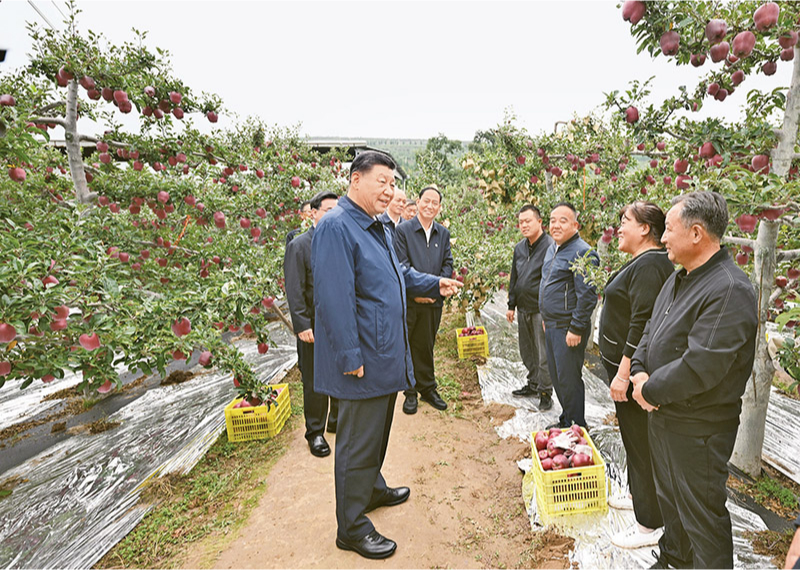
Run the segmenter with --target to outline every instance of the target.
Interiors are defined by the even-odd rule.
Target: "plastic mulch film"
[[[122,423],[119,427],[96,435],[82,434],[72,436],[4,474],[3,479],[17,478],[20,482],[9,496],[0,502],[0,568],[89,568],[139,523],[151,507],[137,504],[140,494],[150,480],[168,473],[187,473],[214,443],[225,426],[223,409],[234,397],[230,374],[200,371],[190,382],[153,388],[106,419]],[[260,356],[253,341],[235,343],[252,365],[257,376],[266,382],[278,380],[296,361],[295,340],[282,328],[274,325],[271,334],[279,346]]]
[[[495,429],[502,438],[512,437],[530,443],[531,433],[558,421],[561,409],[554,394],[554,407],[550,410],[540,413],[529,399],[513,397],[511,391],[525,384],[525,370],[520,360],[517,341],[517,325],[508,323],[505,317],[507,296],[501,290],[481,312],[481,321],[488,331],[491,357],[478,370],[483,400],[515,406],[516,415]],[[570,560],[582,568],[646,568],[656,562],[651,551],[658,551],[658,547],[648,547],[635,550],[619,549],[610,543],[611,536],[635,523],[633,511],[621,511],[609,508],[607,513],[584,514],[557,518],[554,524],[565,534],[575,539],[574,549],[570,553]],[[615,411],[605,382],[584,368],[583,375],[586,388],[586,417],[592,439],[605,460],[609,496],[627,493],[626,458],[618,428],[603,423],[604,418]],[[746,531],[766,530],[766,526],[760,517],[729,498],[727,505],[731,515],[736,568],[771,567],[770,559],[753,553],[750,542],[742,535]],[[531,459],[523,459],[517,464],[524,473],[522,495],[534,529],[542,525],[537,510]],[[775,409],[774,414],[790,413],[791,405],[774,405],[774,394],[769,406]],[[784,438],[793,438],[790,445],[797,447],[800,436],[784,433]],[[773,433],[765,442],[765,456],[772,443]],[[774,431],[768,418],[767,432]],[[800,413],[800,406],[794,406],[794,414]],[[794,425],[786,422],[783,426]]]

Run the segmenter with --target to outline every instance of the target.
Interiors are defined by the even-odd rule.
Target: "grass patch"
[[[281,433],[277,437],[264,440],[230,443],[224,432],[188,475],[171,475],[156,480],[146,487],[141,500],[155,504],[154,508],[135,529],[102,558],[94,568],[172,568],[180,565],[188,548],[201,539],[208,537],[219,539],[221,543],[246,521],[265,489],[264,484],[270,469],[288,448],[295,417],[302,414],[302,386],[298,369],[294,367],[283,381],[289,384],[292,402],[292,415]]]
[[[750,540],[752,544],[754,552],[761,555],[770,556],[773,564],[778,568],[783,568],[787,554],[795,533],[795,529],[789,529],[779,532],[770,530],[762,531],[746,531],[743,533],[744,537]]]
[[[792,518],[792,514],[798,509],[798,499],[792,491],[781,484],[781,483],[767,475],[762,475],[755,483],[746,485],[747,492],[753,497],[756,502],[786,518]]]
[[[439,393],[449,404],[446,413],[455,417],[463,418],[463,399],[472,399],[472,394],[479,389],[477,372],[475,359],[459,359],[456,338],[453,332],[456,328],[462,328],[467,325],[465,315],[456,308],[445,306],[434,349],[434,357],[436,364],[436,375]]]

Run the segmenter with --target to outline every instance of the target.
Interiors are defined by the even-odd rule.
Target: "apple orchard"
[[[263,353],[270,348],[266,322],[282,292],[283,237],[298,224],[298,203],[324,188],[343,194],[348,179],[343,152],[316,153],[291,129],[270,128],[254,117],[231,129],[200,133],[195,121],[215,121],[225,110],[218,96],[195,92],[172,72],[166,53],[150,47],[145,33],[113,46],[97,33],[75,33],[74,7],[64,33],[31,27],[34,49],[28,68],[0,75],[0,152],[8,175],[0,176],[0,384],[12,379],[50,383],[70,371],[83,375],[79,390],[106,393],[120,386],[118,368],[163,373],[168,363],[201,350],[200,363],[232,372],[240,394],[262,399],[255,376],[239,351],[221,337],[224,331],[246,333]],[[759,472],[766,411],[774,371],[763,332],[767,321],[779,321],[789,339],[800,312],[794,303],[800,273],[797,130],[800,111],[800,57],[797,52],[798,3],[627,2],[620,9],[641,52],[709,70],[697,86],[677,88],[673,98],[650,102],[649,81],[634,77],[626,89],[609,93],[595,114],[564,121],[554,133],[532,134],[517,126],[514,117],[477,135],[453,175],[442,180],[422,163],[409,188],[436,181],[445,192],[443,219],[455,239],[452,252],[465,289],[450,303],[463,310],[478,310],[507,280],[519,206],[530,200],[546,211],[559,200],[570,200],[582,213],[582,234],[602,255],[601,268],[584,268],[599,286],[622,261],[613,243],[621,205],[647,198],[666,208],[673,196],[689,190],[715,190],[727,197],[732,221],[725,241],[758,290],[761,329],[754,372],[744,397],[740,431],[732,462],[750,474]],[[791,86],[767,91],[747,90],[747,79],[756,74],[773,75],[781,65],[792,66]],[[703,105],[738,105],[742,110],[740,122],[692,118]],[[789,340],[779,355],[788,372],[800,371],[800,357]],[[64,148],[47,143],[53,128],[64,129]],[[138,118],[137,129],[124,129],[120,118],[127,113]]]

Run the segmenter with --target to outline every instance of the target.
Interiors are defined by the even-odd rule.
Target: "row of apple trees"
[[[340,191],[345,183],[338,152],[321,156],[304,144],[293,130],[267,127],[258,119],[249,119],[232,130],[202,134],[194,121],[217,121],[222,102],[215,96],[195,93],[172,72],[167,54],[150,46],[145,33],[122,45],[110,45],[100,34],[76,34],[74,6],[65,32],[30,28],[35,50],[29,67],[0,75],[0,157],[4,166],[0,181],[0,369],[0,388],[7,380],[20,379],[22,387],[61,378],[70,370],[83,375],[78,389],[105,393],[120,385],[118,369],[164,372],[167,364],[201,350],[200,363],[233,372],[241,392],[259,396],[252,370],[237,349],[222,339],[222,332],[246,333],[263,353],[270,347],[266,320],[275,318],[274,298],[281,294],[283,242],[286,231],[298,225],[299,202],[325,187]],[[64,133],[65,144],[48,144],[53,128]],[[121,116],[134,115],[137,128],[124,128]]]
[[[649,199],[668,209],[672,197],[691,190],[716,190],[727,198],[732,219],[726,241],[737,261],[749,274],[758,291],[760,326],[755,367],[744,397],[739,434],[732,461],[749,474],[759,474],[767,406],[774,371],[763,332],[766,321],[775,319],[792,327],[800,318],[800,310],[788,307],[797,298],[799,248],[797,127],[800,114],[800,59],[797,48],[800,4],[790,3],[624,2],[622,12],[640,51],[646,50],[654,57],[667,56],[678,65],[706,66],[710,72],[694,88],[678,87],[674,96],[660,103],[650,102],[649,81],[634,80],[627,90],[610,93],[598,114],[556,124],[553,132],[533,136],[516,126],[512,116],[494,129],[479,134],[462,162],[467,199],[447,213],[461,224],[457,239],[468,247],[453,252],[465,275],[461,306],[477,308],[504,280],[510,264],[510,246],[519,236],[504,230],[514,226],[514,214],[525,201],[540,205],[546,220],[550,206],[564,199],[573,202],[581,213],[583,238],[596,245],[605,261],[589,275],[600,287],[619,262],[613,243],[620,207],[635,200]],[[755,74],[773,75],[780,65],[793,69],[790,87],[776,86],[772,91],[746,90],[746,80]],[[737,122],[694,118],[703,105],[740,105],[743,117]],[[800,362],[794,348],[787,345],[782,358],[789,362]],[[470,204],[473,191],[481,197]]]

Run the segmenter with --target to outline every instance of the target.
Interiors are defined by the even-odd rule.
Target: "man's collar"
[[[339,199],[339,204],[358,224],[364,231],[377,221],[368,215],[362,208],[346,195]]]

